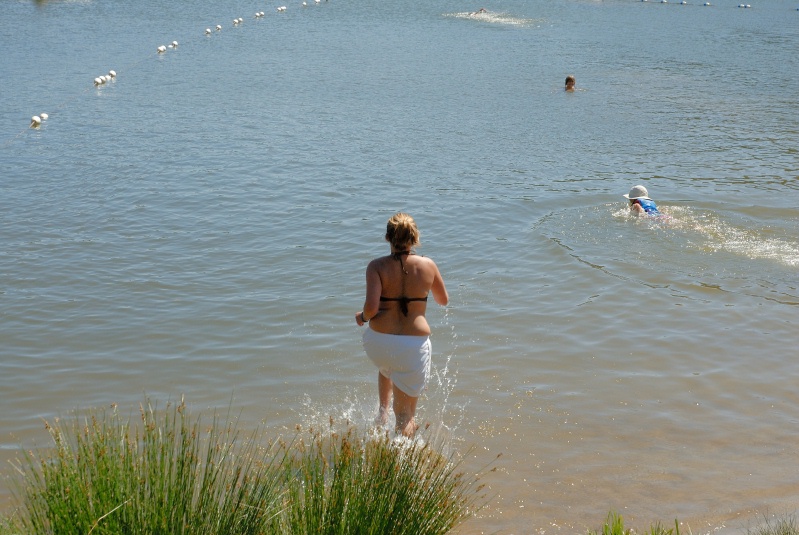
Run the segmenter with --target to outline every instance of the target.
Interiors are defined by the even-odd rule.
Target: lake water
[[[364,354],[354,316],[363,303],[365,265],[388,250],[382,238],[388,216],[401,209],[415,216],[423,236],[419,252],[437,260],[452,299],[445,309],[429,304],[435,373],[419,406],[418,419],[432,425],[424,439],[442,441],[474,471],[502,453],[486,477],[491,501],[461,533],[585,533],[614,509],[634,528],[678,518],[694,533],[739,532],[769,515],[795,511],[799,503],[799,112],[799,4],[794,0],[762,0],[745,9],[735,0],[672,2],[553,0],[418,1],[332,0],[307,5],[243,1],[3,1],[0,5],[0,204],[0,460],[5,468],[21,447],[48,443],[42,420],[115,403],[134,413],[146,394],[163,405],[184,395],[193,412],[234,409],[247,427],[262,426],[281,434],[334,417],[366,428],[376,409],[376,371]],[[640,182],[670,217],[659,220],[630,219],[621,195]],[[0,503],[8,509],[10,482],[1,480]],[[567,74],[576,75],[578,92],[562,91]],[[118,77],[97,87],[92,80],[114,69]],[[30,117],[49,113],[39,128],[29,128]]]

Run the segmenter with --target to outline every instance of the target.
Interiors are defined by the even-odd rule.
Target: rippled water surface
[[[443,440],[475,470],[502,453],[488,477],[490,503],[463,533],[582,532],[600,525],[609,509],[620,511],[633,527],[678,518],[694,532],[738,532],[764,515],[797,509],[799,262],[799,6],[792,0],[770,0],[741,9],[734,1],[669,3],[617,0],[491,0],[487,3],[329,0],[307,5],[248,2],[5,1],[1,5],[0,56],[0,203],[0,458],[5,466],[21,447],[47,442],[41,419],[116,403],[134,412],[145,394],[163,403],[183,396],[196,412],[232,406],[247,424],[284,432],[333,417],[367,427],[376,407],[376,371],[364,355],[353,316],[363,304],[365,264],[388,250],[382,238],[386,219],[398,209],[414,214],[423,234],[420,252],[437,260],[452,296],[448,308],[430,305],[435,373],[418,409],[420,419],[431,424],[427,439]],[[657,220],[630,219],[620,195],[643,183],[668,217]],[[576,75],[578,92],[561,90],[567,74]],[[114,69],[118,77],[97,87],[92,79]],[[10,481],[1,480],[0,501],[8,507]],[[32,115],[49,113],[40,128],[27,128]],[[179,42],[160,55],[156,47]]]

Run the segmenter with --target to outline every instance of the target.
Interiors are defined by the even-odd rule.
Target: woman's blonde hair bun
[[[388,220],[385,238],[396,250],[405,250],[420,244],[420,233],[412,216],[405,213],[399,212],[394,215]]]

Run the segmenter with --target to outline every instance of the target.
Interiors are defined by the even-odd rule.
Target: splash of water
[[[458,12],[444,15],[446,16],[461,19],[478,21],[488,23],[513,26],[531,26],[545,22],[541,19],[534,19],[530,18],[516,17],[503,13],[487,11],[485,12]]]
[[[364,399],[352,390],[336,406],[327,402],[316,401],[308,392],[303,397],[299,426],[320,431],[338,432],[352,425],[369,437],[381,437],[388,433],[393,436],[395,441],[406,445],[412,443],[421,445],[425,442],[435,444],[446,453],[451,452],[455,431],[460,428],[465,416],[466,406],[450,407],[450,397],[457,384],[457,372],[450,368],[457,349],[457,344],[453,344],[453,351],[438,358],[434,353],[430,377],[425,393],[421,396],[417,414],[417,422],[421,422],[422,427],[416,437],[410,441],[402,436],[396,436],[393,427],[394,415],[390,408],[386,424],[379,424],[376,420],[377,409],[376,392]],[[457,335],[454,325],[450,324],[448,310],[445,309],[441,331],[449,330],[453,340],[457,340]],[[435,364],[443,359],[442,365]]]
[[[719,215],[707,212],[698,212],[689,207],[673,207],[670,211],[673,215],[673,227],[699,234],[703,239],[695,246],[699,249],[714,252],[724,251],[755,260],[760,259],[769,260],[793,267],[799,265],[799,242],[776,238],[764,238],[764,229],[752,228],[741,228],[724,221]]]

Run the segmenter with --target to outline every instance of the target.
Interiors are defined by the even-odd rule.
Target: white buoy
[[[31,122],[30,127],[32,128],[36,128],[40,126],[41,124],[41,118],[38,116],[34,116],[31,118]]]
[[[206,35],[210,35],[211,34],[211,30],[210,28],[206,28],[205,33]]]
[[[41,113],[39,116],[41,120],[41,121],[45,121],[48,119],[49,115],[46,113]]]
[[[260,12],[261,17],[264,17],[265,16],[265,12],[263,11]]]
[[[114,70],[110,70],[108,74],[113,78],[117,77],[116,76],[116,72]]]
[[[102,81],[99,77],[96,77],[93,82],[94,82],[94,85],[99,85],[103,82]]]
[[[217,25],[216,28],[217,31],[221,31],[222,30],[222,26],[221,25]]]
[[[687,5],[687,1],[686,0],[682,0],[681,3],[681,5]]]
[[[158,53],[162,53],[166,52],[167,49],[166,46],[162,45],[158,47],[157,50]]]
[[[303,7],[307,7],[307,3],[304,1],[303,0],[302,5]]]
[[[710,2],[706,2],[705,1],[704,6],[711,6],[711,3]]]

